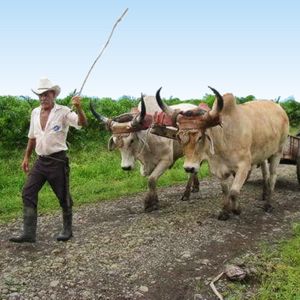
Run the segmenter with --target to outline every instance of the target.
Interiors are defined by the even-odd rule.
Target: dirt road
[[[36,244],[17,245],[7,242],[8,238],[20,229],[21,221],[0,226],[0,299],[156,299],[194,299],[194,295],[201,292],[201,286],[205,287],[208,279],[218,274],[226,262],[248,251],[254,251],[264,241],[272,242],[290,235],[291,222],[300,220],[300,187],[296,179],[295,167],[283,165],[280,169],[275,196],[276,208],[272,214],[265,214],[261,208],[261,178],[259,170],[255,170],[242,191],[241,202],[243,211],[240,217],[234,217],[227,221],[218,221],[216,217],[220,208],[221,189],[217,180],[210,178],[202,180],[199,194],[194,194],[189,202],[179,201],[184,185],[174,186],[160,190],[161,210],[148,214],[143,212],[143,193],[113,201],[102,202],[78,208],[75,212],[74,223],[74,237],[71,242],[61,243],[55,242],[55,235],[60,229],[61,222],[59,214],[39,217],[38,228],[38,240]],[[215,299],[212,295],[206,294],[205,299]]]

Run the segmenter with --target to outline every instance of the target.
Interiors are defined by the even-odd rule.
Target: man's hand
[[[78,125],[83,126],[87,126],[87,120],[84,112],[81,106],[81,97],[79,96],[73,96],[71,100],[72,100],[72,105],[76,108],[78,116]]]
[[[27,174],[29,171],[29,162],[28,158],[25,157],[22,162],[22,163],[21,167],[22,165],[22,170]]]
[[[76,107],[77,111],[79,109],[81,109],[81,97],[79,96],[75,96],[71,98],[72,102],[72,105]]]
[[[29,171],[29,162],[32,152],[35,147],[36,143],[36,139],[34,138],[29,138],[28,141],[27,146],[23,160],[21,166],[23,171],[27,174]]]

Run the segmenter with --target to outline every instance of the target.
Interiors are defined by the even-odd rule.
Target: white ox
[[[289,131],[289,121],[287,115],[280,105],[268,100],[258,100],[238,105],[235,98],[232,94],[226,94],[222,97],[215,89],[211,88],[216,97],[212,110],[208,111],[199,109],[183,112],[176,112],[161,101],[159,89],[156,95],[157,102],[164,112],[173,117],[179,130],[177,137],[183,147],[185,157],[184,168],[187,172],[197,172],[202,161],[207,159],[212,173],[221,179],[221,183],[223,194],[223,208],[219,215],[219,219],[224,220],[228,219],[231,213],[240,214],[241,210],[238,200],[238,196],[252,166],[261,165],[263,177],[263,198],[265,211],[272,211],[271,198],[277,178],[276,172]],[[230,188],[228,180],[231,174],[234,178]]]
[[[157,111],[162,111],[156,104],[155,97],[147,96],[142,96],[142,100],[139,106],[140,112],[138,110],[134,113],[129,113],[116,117],[111,120],[97,113],[91,103],[90,107],[93,114],[100,122],[104,122],[108,130],[113,133],[108,142],[108,149],[111,151],[118,148],[121,154],[122,159],[121,164],[122,169],[128,171],[133,170],[136,159],[141,163],[140,171],[142,176],[147,176],[149,191],[144,200],[144,207],[146,212],[148,212],[159,209],[159,203],[156,188],[156,183],[158,179],[167,169],[171,168],[177,159],[183,156],[182,148],[178,141],[155,135],[151,133],[148,129],[152,122],[151,116]],[[188,200],[190,196],[190,191],[195,192],[199,191],[199,183],[196,172],[191,174],[181,200]],[[195,105],[185,103],[172,106],[175,109],[185,110],[197,108]]]

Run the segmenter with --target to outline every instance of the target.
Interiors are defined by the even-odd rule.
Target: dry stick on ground
[[[214,284],[216,282],[223,276],[224,272],[223,272],[218,275],[211,281],[210,286],[214,293],[219,299],[219,300],[223,300],[223,299],[222,295],[218,292]]]

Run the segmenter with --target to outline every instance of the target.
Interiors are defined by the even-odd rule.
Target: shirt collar
[[[51,108],[51,112],[53,109],[54,112],[61,109],[62,107],[63,106],[56,103],[54,103],[54,105],[52,109]],[[41,111],[41,106],[39,106],[39,110]]]
[[[54,108],[53,106],[54,111],[56,111],[62,108],[62,106],[58,104],[54,103]]]

